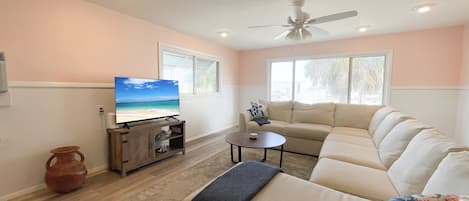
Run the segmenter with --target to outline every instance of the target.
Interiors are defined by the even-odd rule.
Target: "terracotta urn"
[[[77,146],[64,146],[66,147],[61,147],[51,150],[52,156],[48,160],[46,164],[46,168],[45,181],[48,187],[52,190],[58,193],[65,193],[70,192],[76,189],[81,187],[84,183],[86,178],[87,172],[86,168],[84,164],[84,155],[78,150],[81,149]],[[76,154],[80,156],[80,161],[75,158]],[[54,158],[56,158],[55,162],[52,166],[51,164]]]

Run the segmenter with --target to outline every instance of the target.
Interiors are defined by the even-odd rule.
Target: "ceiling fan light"
[[[312,34],[307,30],[303,28],[304,29],[299,30],[301,31],[302,40],[304,40],[312,38]]]
[[[309,39],[312,37],[312,34],[307,30],[303,28],[296,28],[298,29],[293,29],[287,34],[285,38],[291,40],[297,41]]]
[[[290,40],[298,40],[299,37],[298,36],[297,30],[295,29],[293,30],[291,30],[290,33],[287,34],[286,38]]]

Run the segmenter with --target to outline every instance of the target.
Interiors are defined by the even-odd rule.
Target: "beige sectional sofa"
[[[461,169],[441,170],[448,174],[452,172],[462,171],[466,173],[459,176],[450,176],[446,177],[435,175],[434,182],[428,181],[439,167],[441,161],[450,153],[461,154],[464,159],[460,161],[455,161],[454,164],[461,162],[469,166],[469,155],[463,146],[458,145],[436,129],[430,129],[414,120],[408,120],[398,124],[386,135],[381,143],[372,144],[367,143],[376,136],[355,138],[359,141],[368,142],[362,144],[356,143],[350,143],[326,139],[323,148],[325,152],[321,152],[319,161],[313,171],[311,176],[310,181],[336,190],[372,200],[386,200],[399,195],[409,195],[425,193],[444,193],[469,194],[469,171]],[[460,187],[452,184],[453,188],[445,187],[437,183],[442,180],[448,183],[454,182],[465,183],[466,187]],[[440,186],[435,189],[430,186]],[[425,188],[433,190],[424,191]]]
[[[348,104],[321,103],[319,104],[304,104],[296,102],[268,102],[262,101],[263,105],[267,106],[268,116],[271,123],[261,126],[252,120],[249,112],[242,112],[240,116],[240,127],[241,131],[272,131],[282,135],[288,140],[285,144],[285,150],[300,153],[318,156],[323,142],[330,133],[348,133],[352,135],[368,135],[368,127],[376,127],[378,120],[371,120],[374,114],[381,106],[356,105]]]
[[[267,200],[272,201],[295,200],[348,201],[357,200],[385,200],[402,195],[442,193],[447,194],[469,195],[469,149],[454,142],[439,130],[428,125],[423,124],[408,115],[403,114],[391,107],[384,107],[336,104],[324,104],[308,105],[284,102],[268,104],[269,114],[278,119],[276,111],[281,107],[284,112],[292,111],[289,115],[284,115],[282,120],[273,120],[273,124],[269,127],[260,127],[252,124],[245,113],[240,116],[246,125],[241,129],[258,130],[266,130],[273,127],[278,132],[286,137],[292,151],[311,154],[319,154],[319,159],[311,174],[310,180],[306,181],[281,173],[274,177],[256,196],[253,200]],[[324,134],[319,125],[326,125],[328,133]],[[311,130],[311,132],[303,132],[302,127]],[[187,200],[191,199],[198,192],[194,192]],[[323,118],[315,115],[322,115],[328,116]],[[305,146],[298,149],[298,145]],[[291,115],[290,119],[286,118]]]

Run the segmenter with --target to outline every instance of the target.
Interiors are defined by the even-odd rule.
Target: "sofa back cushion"
[[[333,103],[306,104],[295,102],[293,112],[293,117],[292,121],[295,123],[305,123],[320,124],[332,126],[333,125],[334,117],[334,112],[335,104]]]
[[[388,176],[389,178],[400,195],[405,195],[420,194],[424,188],[428,180],[444,157],[451,151],[455,151],[462,148],[460,147],[439,131],[435,129],[427,129],[422,131],[414,137],[400,157],[393,163],[388,171]]]
[[[399,123],[409,119],[413,119],[414,118],[410,116],[399,112],[392,112],[384,118],[378,126],[372,137],[377,148],[381,142],[390,131]]]
[[[396,125],[384,138],[382,142],[378,145],[379,156],[385,167],[389,168],[395,160],[397,160],[414,136],[424,129],[428,129],[432,127],[424,124],[423,124],[416,120],[406,120]]]
[[[459,152],[455,152],[449,153],[447,157],[444,158],[428,181],[423,191],[423,194],[450,194],[465,195],[469,195],[469,151],[463,151]]]
[[[269,119],[274,120],[287,122],[291,122],[291,121],[293,106],[294,105],[292,101],[275,102],[271,102],[265,101],[260,100],[259,102],[262,104],[267,106],[268,116]]]
[[[383,121],[386,116],[393,112],[397,111],[396,109],[392,107],[386,106],[387,107],[383,107],[376,111],[371,120],[370,121],[369,127],[368,131],[370,135],[373,135],[379,124]]]
[[[376,111],[383,106],[360,105],[350,104],[336,104],[335,108],[334,121],[334,127],[350,127],[355,128],[368,129],[369,124],[371,119]]]

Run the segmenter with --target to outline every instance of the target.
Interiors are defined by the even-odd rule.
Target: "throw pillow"
[[[252,119],[263,118],[267,118],[268,116],[266,108],[261,104],[255,102],[251,102],[251,108],[247,110],[250,112]]]

